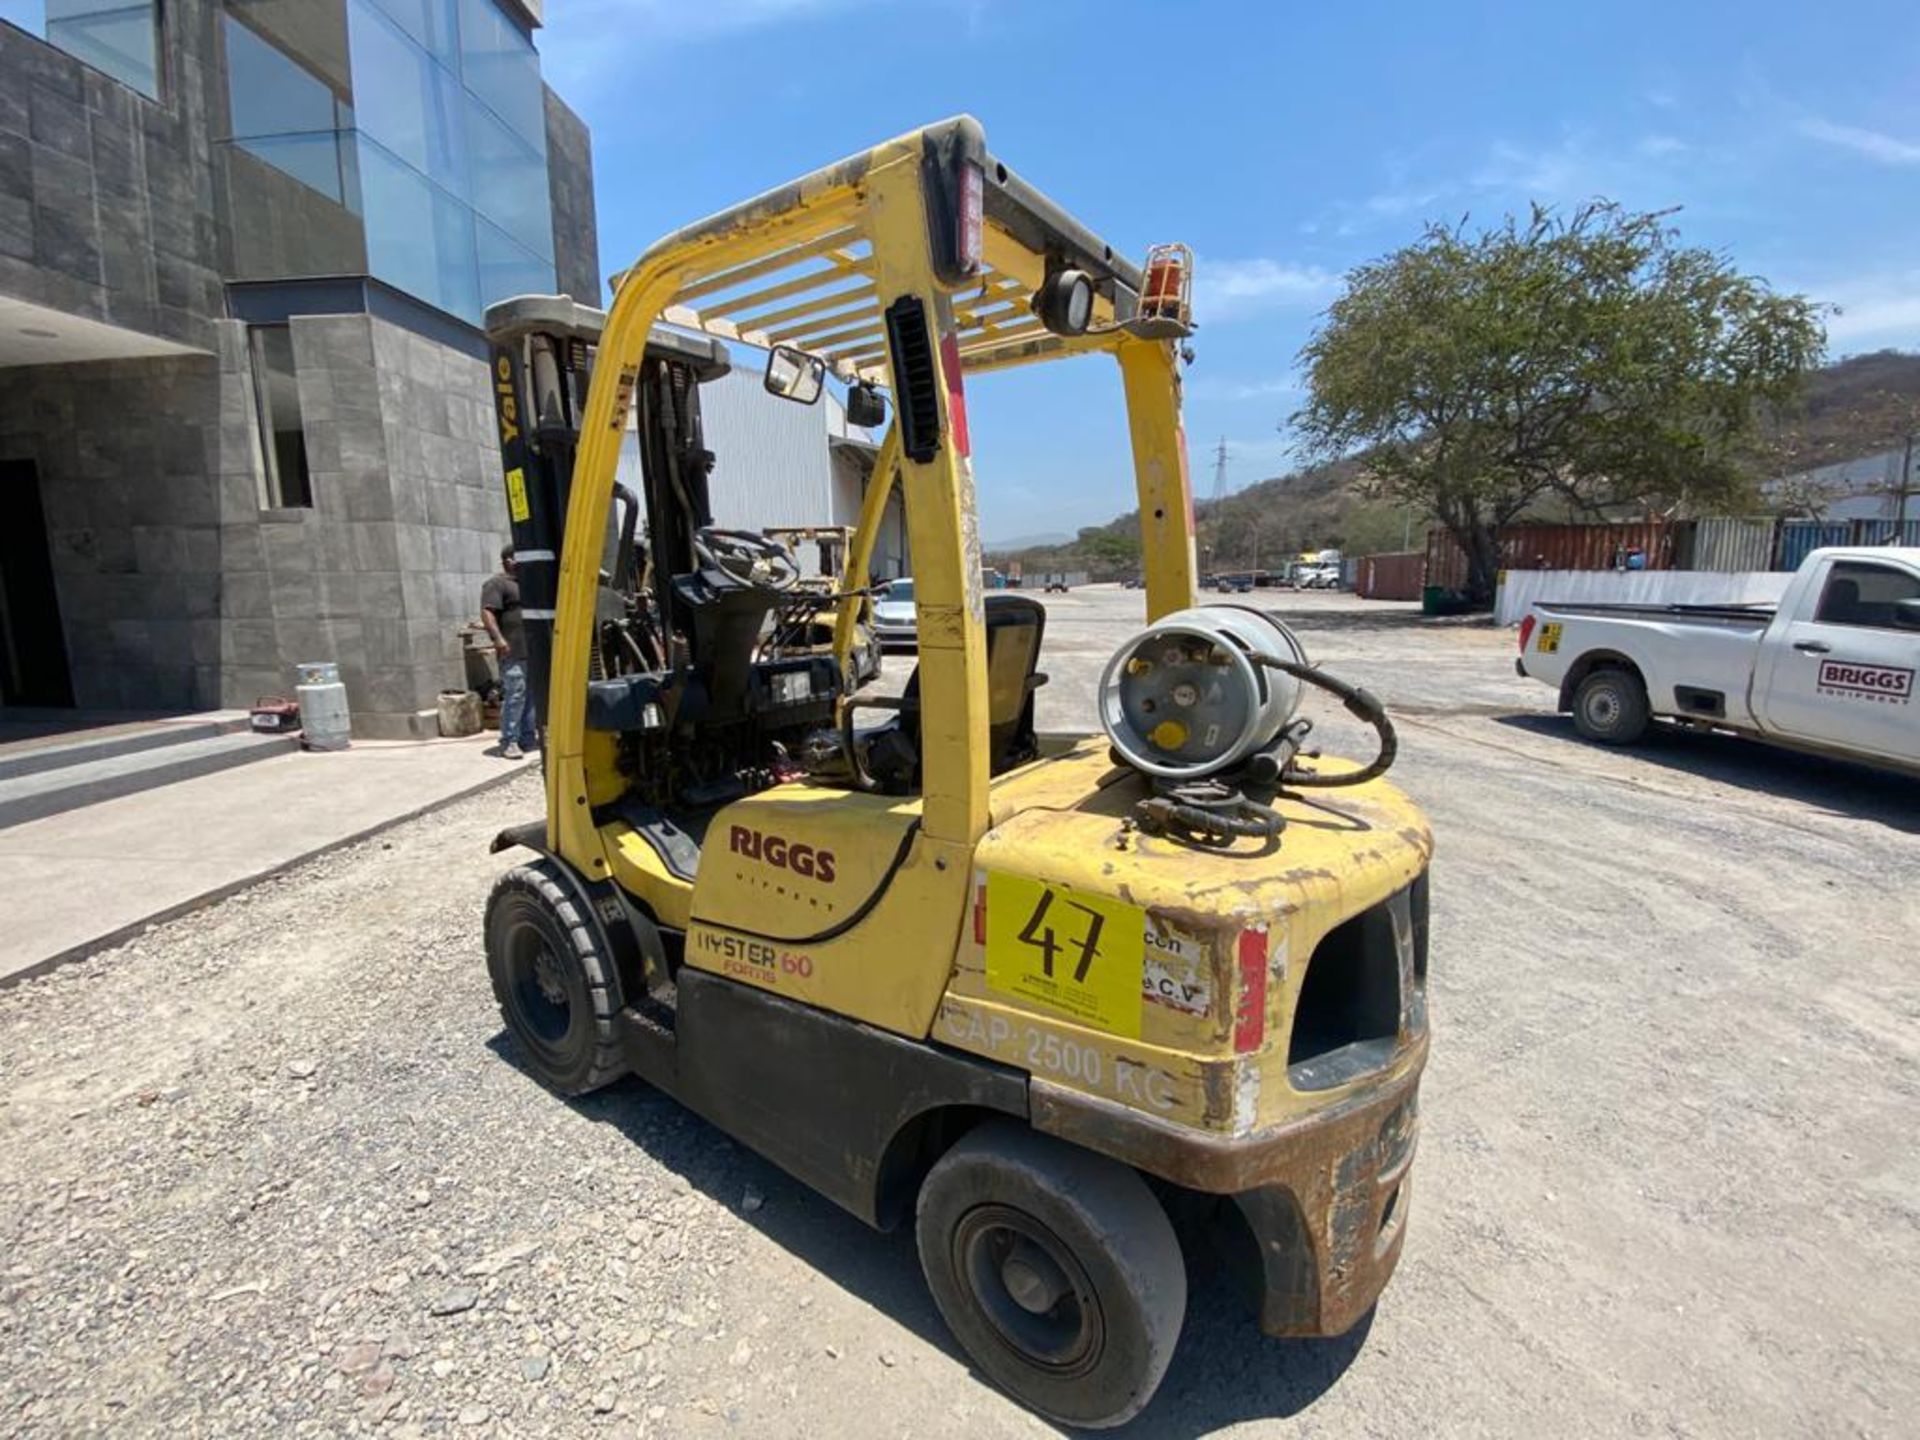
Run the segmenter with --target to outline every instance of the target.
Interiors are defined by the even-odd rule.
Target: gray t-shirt
[[[521,611],[520,590],[516,578],[501,572],[484,582],[481,597],[482,608],[494,614],[502,635],[510,649],[513,658],[525,658],[524,625]]]

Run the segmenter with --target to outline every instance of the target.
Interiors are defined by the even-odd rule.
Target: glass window
[[[266,508],[311,508],[312,493],[290,329],[283,325],[254,327],[250,332],[254,377],[260,416],[266,490],[263,501]]]
[[[344,106],[351,92],[346,0],[224,0],[224,10],[252,33],[327,85]]]
[[[471,210],[361,134],[358,151],[370,273],[377,278],[475,325],[480,319],[473,216]]]
[[[11,22],[142,93],[158,98],[157,0],[0,0],[0,19]]]
[[[555,287],[554,267],[551,261],[527,250],[481,219],[476,226],[481,305],[487,305],[499,300],[527,294],[551,294]]]
[[[461,75],[466,86],[544,157],[545,151],[545,112],[538,56],[527,36],[500,9],[495,0],[460,0]]]
[[[1844,561],[1835,563],[1823,590],[1815,620],[1821,623],[1877,628],[1899,628],[1895,610],[1900,601],[1920,598],[1920,577],[1906,570],[1885,565]]]
[[[472,200],[479,214],[524,246],[547,260],[553,259],[553,234],[548,173],[545,159],[477,102],[469,101],[469,135],[472,157]]]
[[[465,108],[457,79],[367,0],[355,0],[350,9],[350,37],[358,128],[387,150],[447,190],[464,198],[468,192],[468,167],[465,134]]]
[[[414,40],[451,70],[458,70],[458,40],[456,24],[456,0],[375,0],[376,4]]]
[[[271,136],[340,129],[343,119],[333,91],[324,81],[248,27],[228,15],[224,22],[231,136],[237,137]]]
[[[338,204],[354,210],[358,202],[357,187],[353,183],[352,149],[345,135],[329,131],[324,133],[242,138],[231,143]]]

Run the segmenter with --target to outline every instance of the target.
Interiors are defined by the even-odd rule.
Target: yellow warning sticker
[[[1117,1035],[1139,1037],[1145,950],[1145,912],[1136,906],[1013,875],[989,871],[986,889],[986,980],[992,989],[1035,1001],[1079,1023]]]
[[[1548,622],[1542,626],[1537,648],[1540,653],[1556,653],[1560,647],[1563,625],[1558,622]]]
[[[513,522],[525,522],[529,517],[530,512],[522,468],[516,467],[507,471],[505,476],[507,489],[510,517]]]

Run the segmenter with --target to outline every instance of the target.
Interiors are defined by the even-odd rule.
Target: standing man
[[[523,619],[513,546],[509,544],[501,550],[502,571],[484,582],[481,594],[482,618],[497,655],[502,688],[501,721],[502,756],[517,760],[538,744],[536,707],[528,686]]]

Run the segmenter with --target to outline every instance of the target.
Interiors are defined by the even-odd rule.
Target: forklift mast
[[[713,524],[709,480],[715,457],[704,445],[697,385],[698,378],[689,364],[650,356],[643,358],[638,386],[638,427],[643,459],[645,510],[650,519],[649,548],[658,612],[684,624],[687,618],[673,593],[672,578],[698,569],[695,535]]]
[[[533,693],[545,700],[551,679],[553,622],[558,586],[558,569],[583,414],[604,314],[564,297],[526,296],[490,306],[486,319],[492,350],[492,378],[508,509],[526,627],[529,680]],[[712,523],[709,481],[714,455],[703,444],[698,385],[728,372],[728,357],[720,342],[658,331],[649,340],[634,382],[641,402],[637,418],[644,479],[642,496],[625,496],[647,516],[650,606],[669,634],[687,623],[686,607],[677,601],[672,578],[697,570],[696,535]],[[635,521],[631,515],[622,518],[623,546],[631,541]],[[619,577],[632,557],[620,553],[608,569]]]

